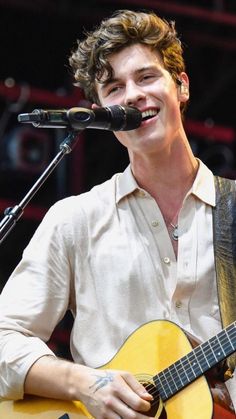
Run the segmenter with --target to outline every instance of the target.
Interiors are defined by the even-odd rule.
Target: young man
[[[142,112],[143,120],[139,129],[115,132],[116,137],[128,150],[131,165],[123,173],[114,175],[110,180],[77,197],[68,198],[54,205],[49,211],[25,251],[22,260],[5,287],[0,300],[0,392],[1,396],[15,399],[22,398],[25,393],[67,400],[81,400],[96,418],[142,419],[149,409],[152,397],[133,375],[126,371],[96,369],[111,360],[131,333],[142,325],[153,320],[164,319],[173,321],[200,341],[206,341],[222,329],[221,316],[218,298],[213,241],[213,211],[216,201],[214,178],[210,170],[192,154],[183,126],[182,113],[189,98],[189,81],[185,69],[180,41],[177,37],[173,23],[167,23],[152,13],[119,11],[79,43],[70,60],[78,84],[93,103],[93,107],[100,106],[123,105],[136,107]],[[74,363],[59,359],[48,349],[46,343],[56,325],[69,308],[75,317],[71,338],[71,349]],[[233,377],[228,383],[232,399],[236,402],[236,382]]]

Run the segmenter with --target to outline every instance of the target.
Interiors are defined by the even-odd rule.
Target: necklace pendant
[[[173,240],[177,241],[179,236],[178,233],[178,226],[174,226],[173,230],[172,231],[172,236]]]

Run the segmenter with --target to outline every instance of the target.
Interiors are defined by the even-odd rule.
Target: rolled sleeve
[[[0,380],[0,392],[1,398],[18,400],[23,398],[24,394],[24,384],[26,376],[31,366],[40,358],[47,355],[54,355],[53,353],[45,343],[38,338],[30,337],[26,337],[19,333],[14,332],[2,331],[0,337],[1,354],[0,369],[1,373]]]

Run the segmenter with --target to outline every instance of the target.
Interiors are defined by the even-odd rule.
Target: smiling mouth
[[[148,110],[147,110],[143,112],[142,113],[142,121],[145,121],[154,117],[159,113],[159,109],[150,109]]]

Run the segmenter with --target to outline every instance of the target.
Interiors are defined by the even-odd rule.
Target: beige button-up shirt
[[[75,361],[94,367],[102,366],[113,357],[127,337],[140,325],[155,319],[169,319],[203,342],[216,334],[221,328],[215,277],[212,230],[212,208],[215,204],[214,174],[200,161],[199,170],[193,186],[185,198],[178,220],[179,239],[177,262],[163,217],[156,202],[146,191],[139,188],[129,167],[121,174],[116,174],[108,181],[94,188],[90,192],[60,201],[51,208],[26,249],[21,262],[9,280],[0,298],[0,396],[22,398],[24,380],[28,370],[35,360],[46,354],[51,353],[46,344],[55,326],[69,307],[75,316],[71,339],[71,351]],[[232,399],[236,405],[236,382],[234,378],[230,382]]]

